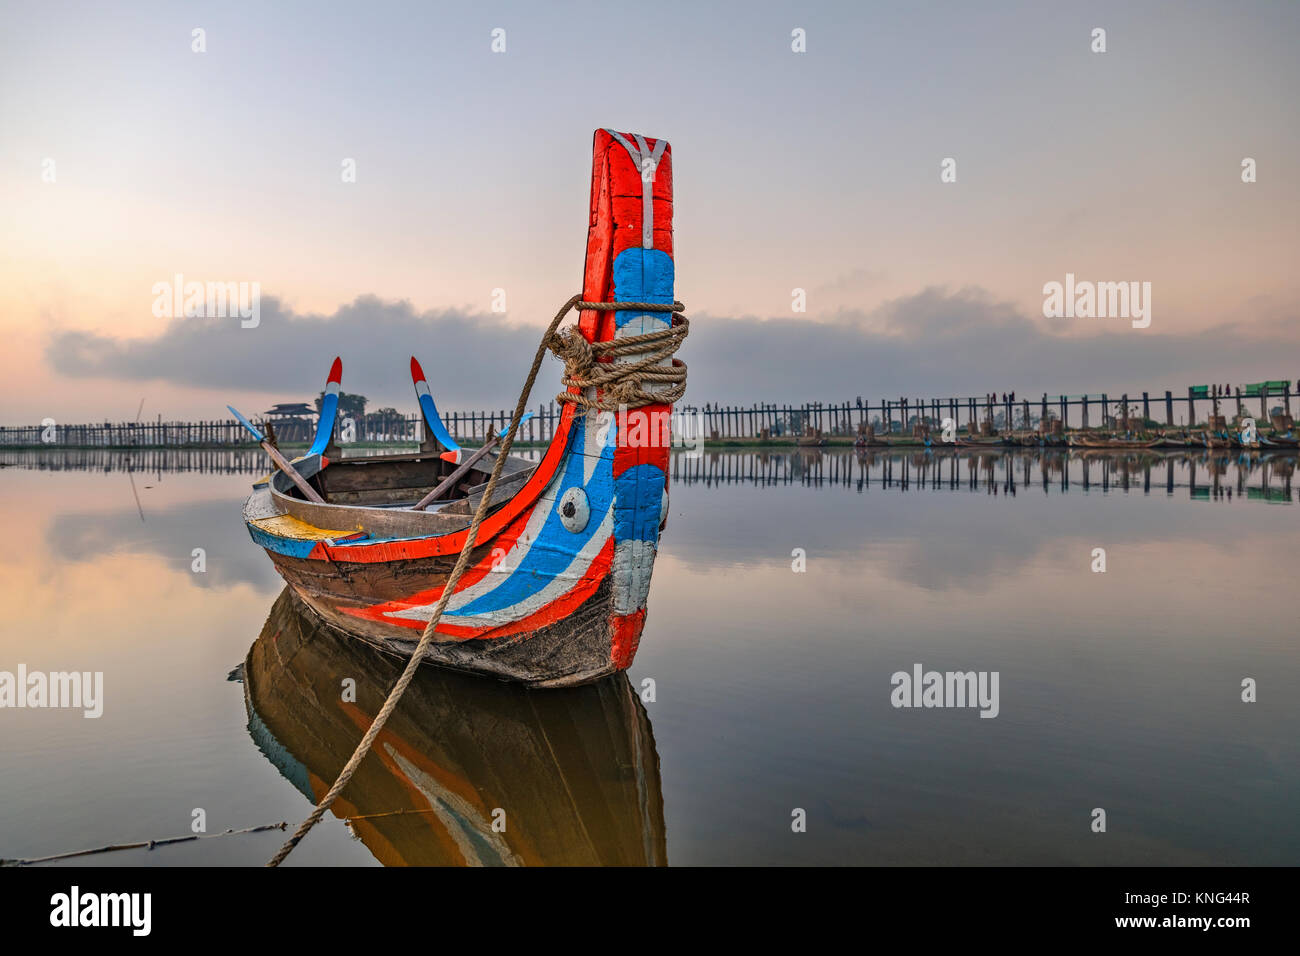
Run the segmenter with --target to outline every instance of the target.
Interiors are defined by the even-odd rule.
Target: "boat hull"
[[[610,619],[610,584],[605,581],[569,615],[549,625],[492,639],[429,644],[421,663],[542,688],[571,687],[591,683],[620,672],[619,639],[627,636],[618,634]],[[289,585],[299,608],[311,614],[317,621],[394,658],[409,659],[419,643],[420,631],[395,627],[347,613],[360,605],[347,599],[334,597],[317,589]]]
[[[556,441],[524,485],[484,521],[464,573],[449,600],[421,662],[540,687],[564,687],[593,682],[630,666],[639,645],[665,496],[661,472],[656,490],[642,487],[646,472],[633,472],[631,483],[615,473],[618,422],[611,415],[567,411]],[[277,475],[250,496],[243,513],[250,532],[299,600],[322,621],[388,654],[410,658],[448,583],[466,538],[469,516],[309,505],[291,497],[284,477]],[[645,496],[655,490],[652,540],[644,527],[628,533],[626,510],[645,519]],[[400,523],[403,514],[413,522],[445,521],[449,527],[440,533],[404,533]],[[328,469],[354,467],[345,461],[320,470],[310,461],[300,466],[310,479],[328,488]],[[583,512],[569,517],[566,507],[580,501]],[[628,543],[639,545],[627,561]]]

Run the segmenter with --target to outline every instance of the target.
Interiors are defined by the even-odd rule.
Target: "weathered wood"
[[[386,455],[363,460],[347,459],[345,466],[327,470],[323,475],[324,490],[331,496],[336,492],[348,492],[372,489],[425,489],[438,480],[447,472],[446,463],[435,452],[428,457],[402,460],[391,460]]]
[[[325,504],[324,500],[316,490],[300,475],[295,467],[267,440],[259,443],[280,469],[303,493],[312,503]]]
[[[449,504],[440,510],[444,514],[462,514],[471,515],[476,511],[486,489],[487,481],[474,485],[465,488],[465,497]],[[494,493],[494,502],[503,502],[521,489],[531,476],[535,469],[529,468],[507,477],[500,478]]]
[[[495,447],[499,440],[495,434],[488,442],[475,452],[416,504],[412,510],[421,511],[452,489],[458,481]]]

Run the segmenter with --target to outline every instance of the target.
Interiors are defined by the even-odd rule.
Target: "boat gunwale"
[[[284,513],[317,528],[337,528],[338,522],[320,522],[312,519],[327,514],[343,516],[361,511],[390,529],[366,528],[358,524],[346,530],[384,534],[380,540],[330,543],[324,540],[309,557],[327,560],[334,558],[370,563],[454,554],[463,546],[473,516],[349,505],[319,505],[282,493],[276,483],[290,480],[277,471],[267,489],[276,507]],[[481,547],[539,499],[568,456],[573,423],[576,417],[576,406],[567,402],[551,443],[522,488],[483,520],[477,542]],[[421,524],[443,526],[427,528]]]

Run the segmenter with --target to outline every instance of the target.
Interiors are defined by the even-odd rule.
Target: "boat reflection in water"
[[[333,807],[380,862],[389,865],[666,865],[666,840],[658,759],[647,713],[624,672],[583,687],[541,691],[423,666],[350,783]],[[243,667],[250,733],[261,752],[315,805],[351,755],[396,680],[402,664],[324,626],[301,609],[288,589],[280,594]],[[344,693],[348,678],[355,680],[355,695]]]

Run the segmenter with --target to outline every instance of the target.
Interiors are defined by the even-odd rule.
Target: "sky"
[[[797,3],[513,4],[3,3],[0,19],[0,424],[113,420],[223,417],[227,401],[253,411],[314,396],[335,353],[344,357],[344,388],[402,408],[414,408],[406,360],[418,354],[445,410],[512,405],[542,327],[581,282],[593,129],[604,126],[668,139],[674,147],[676,288],[690,315],[688,402],[776,402],[892,397],[1183,390],[1189,384],[1300,378],[1300,116],[1299,3]],[[1044,285],[1070,273],[1084,280],[1150,282],[1151,326],[1135,329],[1127,318],[1044,318]],[[259,284],[261,322],[156,316],[154,286],[180,273],[188,280]],[[559,363],[546,366],[533,400],[558,389]],[[956,182],[940,181],[944,159],[955,159]],[[1241,181],[1244,158],[1255,160],[1256,182]],[[494,289],[505,290],[506,312],[491,312]],[[806,312],[792,311],[793,289],[805,290]],[[504,30],[505,52],[492,52],[493,30]],[[804,30],[806,52],[792,51],[793,31]]]

